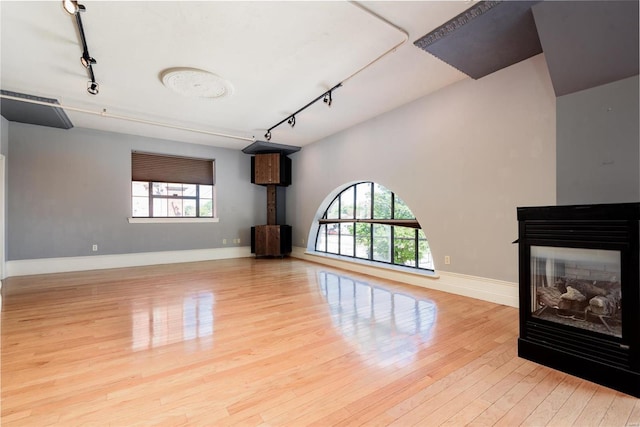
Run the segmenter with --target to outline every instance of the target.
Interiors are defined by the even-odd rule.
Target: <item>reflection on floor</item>
[[[210,336],[213,334],[214,314],[213,316],[214,297],[212,292],[200,292],[185,296],[180,300],[169,301],[156,299],[152,300],[133,300],[132,321],[132,350],[137,351]]]
[[[372,286],[365,282],[355,280],[347,276],[321,271],[318,275],[319,287],[329,306],[333,322],[342,334],[356,346],[358,351],[366,355],[373,355],[377,365],[407,365],[413,361],[421,343],[428,342],[437,317],[437,305],[429,299],[419,300],[407,295],[391,292],[385,289]]]

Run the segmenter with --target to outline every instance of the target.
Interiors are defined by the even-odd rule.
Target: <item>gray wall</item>
[[[8,152],[8,133],[9,123],[4,117],[0,116],[0,154],[7,156]]]
[[[244,247],[250,242],[250,226],[266,222],[266,196],[263,188],[250,184],[250,159],[240,151],[84,129],[61,130],[11,122],[9,126],[9,147],[11,154],[8,159],[7,260],[146,252],[224,247],[222,239],[228,239],[227,246],[231,246],[232,239],[240,238]],[[130,187],[130,154],[132,150],[187,156],[212,158],[216,159],[216,180],[219,223],[169,224],[128,224],[127,217],[131,216]],[[99,252],[91,252],[91,245],[98,244]]]
[[[640,166],[639,81],[638,76],[629,78],[557,98],[557,204],[576,204],[626,202],[640,202]]]
[[[517,238],[516,207],[521,206],[554,204],[556,199],[555,129],[555,99],[544,57],[540,55],[475,81],[467,79],[378,117],[305,147],[293,156],[293,184],[287,191],[287,220],[293,227],[295,246],[314,245],[316,214],[327,206],[327,197],[349,183],[360,180],[373,180],[396,192],[411,208],[424,230],[433,252],[436,269],[516,282],[518,269],[517,246],[510,243]],[[451,256],[451,265],[444,265],[444,255]]]
[[[8,134],[9,122],[4,117],[0,116],[0,154],[5,155],[5,164],[3,180],[2,180],[4,187],[0,192],[4,198],[3,203],[0,204],[5,211],[1,213],[4,220],[4,228],[0,231],[3,237],[0,241],[4,241],[3,253],[6,260],[7,248],[7,238],[6,240],[8,226],[6,220],[7,216],[6,209],[6,200],[8,192],[8,161],[7,163],[9,138]],[[3,264],[0,268],[1,273],[0,276],[0,280],[2,275],[6,274]],[[1,258],[0,262],[2,262]]]

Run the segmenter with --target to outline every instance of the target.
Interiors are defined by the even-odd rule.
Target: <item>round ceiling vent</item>
[[[234,89],[228,81],[213,73],[199,69],[189,68],[173,68],[165,70],[161,74],[161,81],[165,86],[173,91],[185,96],[191,97],[212,98],[217,98],[231,95]]]

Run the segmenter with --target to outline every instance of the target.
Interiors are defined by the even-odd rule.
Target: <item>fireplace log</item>
[[[561,295],[561,299],[563,299],[571,301],[577,301],[582,302],[586,300],[586,297],[578,290],[570,286],[567,286],[567,292]]]
[[[601,282],[585,280],[571,279],[567,279],[565,283],[566,287],[571,287],[578,291],[588,299],[590,299],[596,296],[604,296],[608,293],[609,289],[605,289],[603,286],[608,284],[610,288],[610,282]]]
[[[604,296],[597,296],[590,299],[589,304],[591,310],[594,314],[601,315],[613,316],[617,314],[620,306],[621,292],[617,291],[618,292],[612,292]]]
[[[567,292],[561,295],[561,298],[559,304],[559,308],[565,310],[582,311],[586,306],[586,297],[579,291],[570,286],[567,286]]]
[[[554,308],[558,307],[562,293],[555,287],[541,287],[537,289],[538,303],[541,305]]]

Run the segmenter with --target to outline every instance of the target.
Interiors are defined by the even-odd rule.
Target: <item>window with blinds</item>
[[[183,217],[204,218],[215,218],[215,164],[214,160],[172,156],[138,152],[132,152],[131,160],[132,170],[132,217],[139,218]]]

